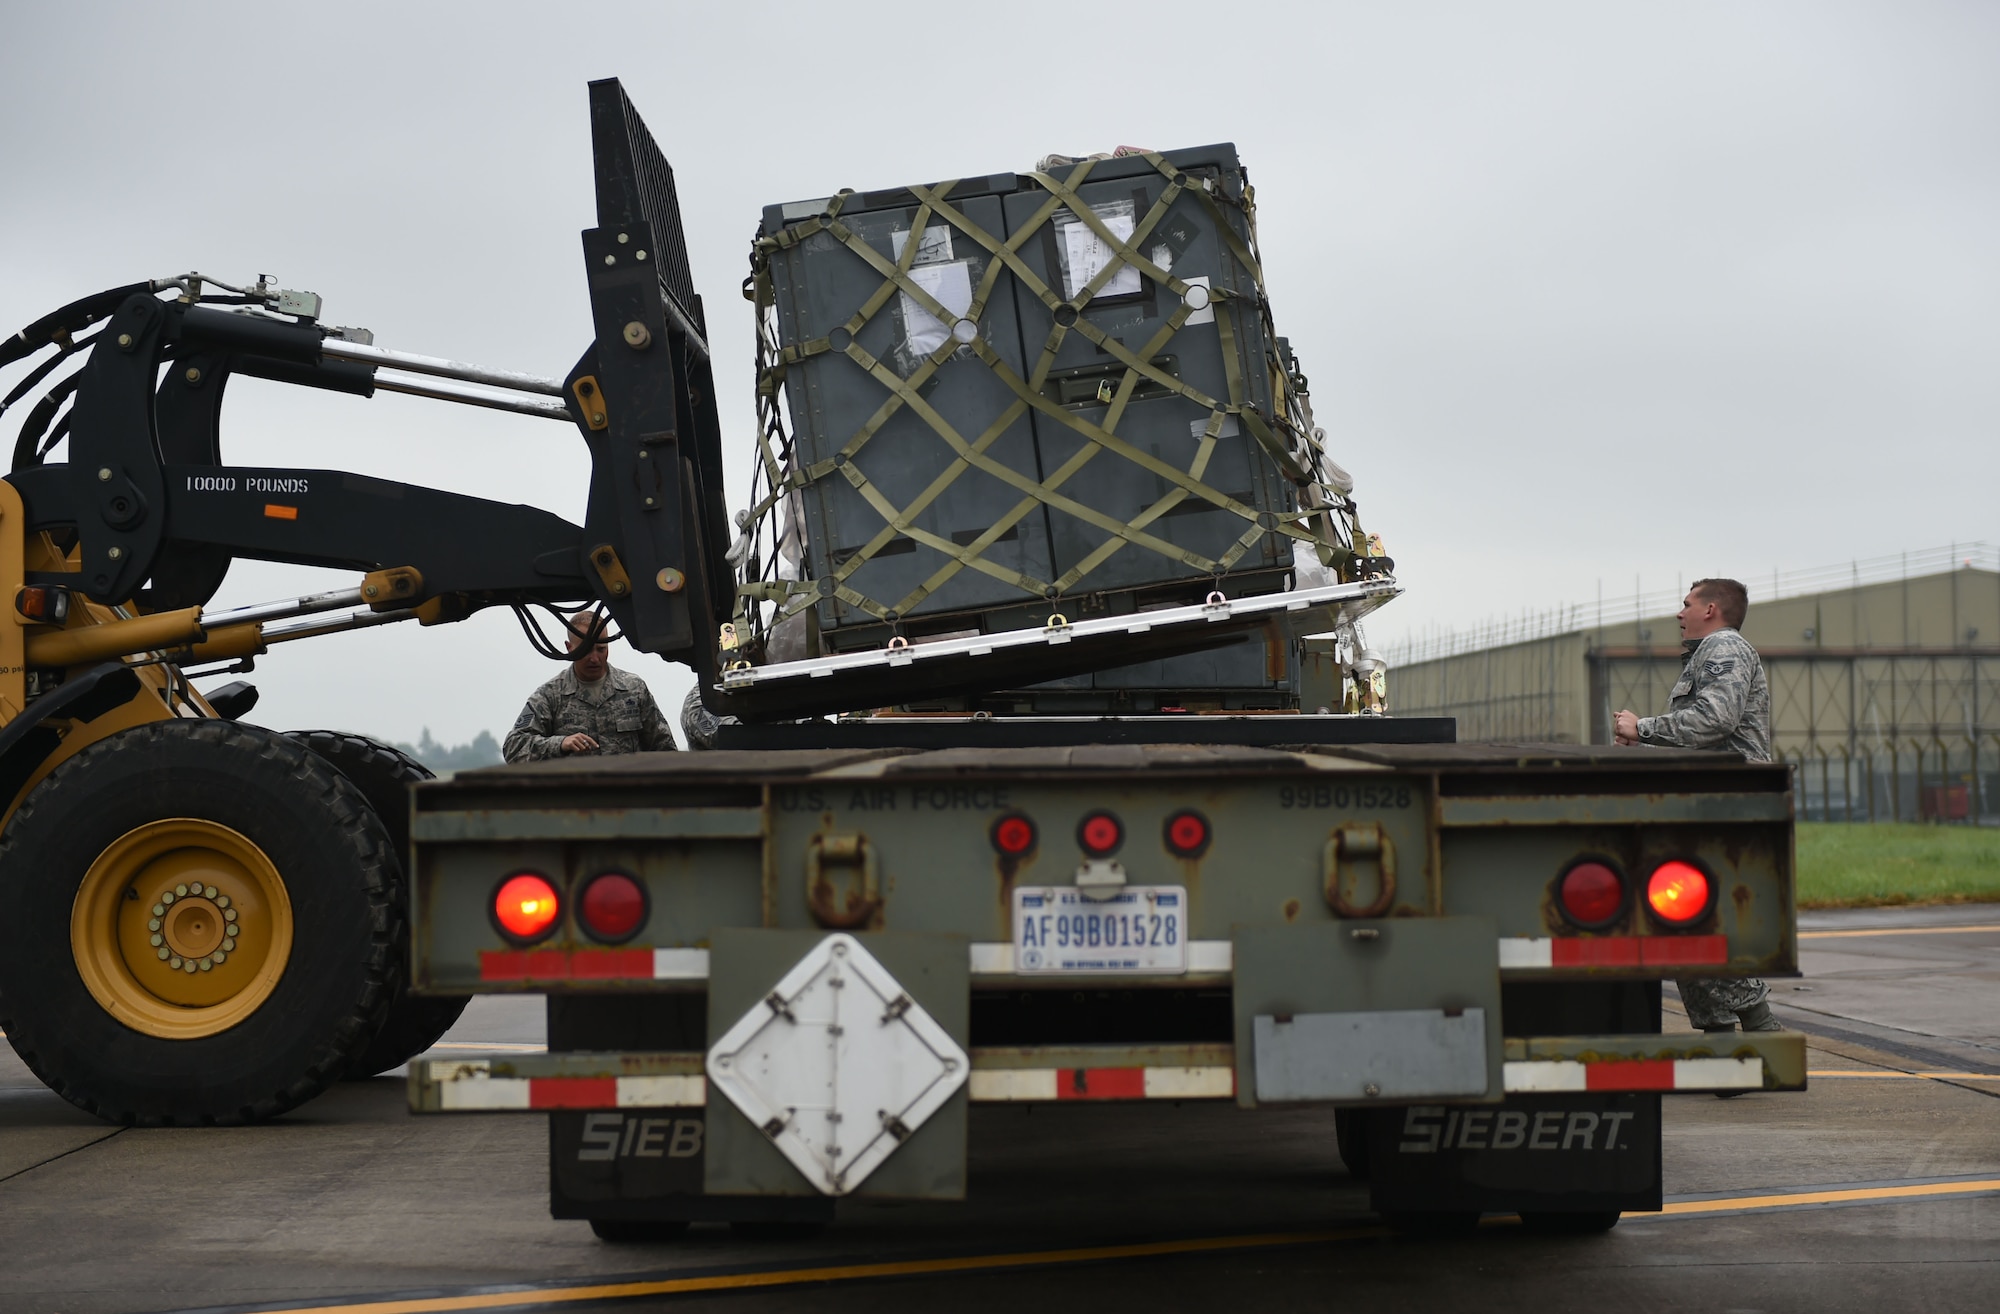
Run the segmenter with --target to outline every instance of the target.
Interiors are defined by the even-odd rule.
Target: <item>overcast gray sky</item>
[[[776,201],[1026,167],[1044,153],[1234,141],[1253,172],[1273,310],[1312,378],[1316,410],[1409,591],[1373,623],[1373,639],[1569,601],[1718,572],[1747,578],[1920,546],[1999,537],[2000,443],[2000,6],[1984,3],[1372,4],[1017,3],[998,10],[896,5],[386,5],[7,5],[0,9],[0,332],[102,286],[194,269],[320,291],[329,321],[370,326],[381,345],[558,376],[589,340],[578,231],[593,224],[585,81],[620,76],[676,168],[739,480],[749,471],[752,319],[737,292],[761,206]],[[580,441],[554,424],[383,395],[369,402],[245,381],[232,385],[223,438],[230,462],[336,467],[541,506],[580,521],[588,466]],[[503,612],[439,631],[400,627],[285,646],[259,662],[260,722],[458,740],[509,725],[527,690],[549,673]],[[239,564],[219,602],[254,601],[336,582],[309,570]],[[627,651],[613,655],[677,705],[686,673]]]

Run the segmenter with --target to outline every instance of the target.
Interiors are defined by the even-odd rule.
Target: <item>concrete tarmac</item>
[[[1243,1112],[1224,1105],[977,1107],[972,1118],[972,1200],[962,1205],[843,1205],[839,1222],[814,1238],[752,1241],[724,1228],[700,1228],[672,1245],[610,1246],[546,1214],[545,1120],[535,1115],[411,1117],[399,1077],[347,1084],[279,1121],[252,1129],[112,1129],[67,1106],[0,1049],[0,1310],[7,1314],[114,1314],[206,1308],[342,1307],[344,1314],[421,1314],[449,1309],[594,1307],[607,1282],[638,1283],[644,1294],[616,1308],[1045,1309],[1526,1309],[1541,1314],[1604,1309],[1967,1311],[2000,1308],[2000,905],[1804,915],[1802,980],[1772,982],[1780,1019],[1812,1036],[1808,1093],[1665,1099],[1667,1214],[1630,1217],[1604,1237],[1544,1239],[1498,1217],[1467,1239],[1413,1242],[1384,1233],[1338,1158],[1326,1112]],[[539,1000],[476,1000],[447,1045],[540,1044]],[[1005,1253],[1019,1259],[939,1271],[962,1256]],[[1686,1026],[1669,991],[1668,1029]]]

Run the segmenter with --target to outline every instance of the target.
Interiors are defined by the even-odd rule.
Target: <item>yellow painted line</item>
[[[358,1302],[303,1308],[272,1309],[268,1314],[436,1314],[720,1291],[738,1291],[857,1280],[1042,1267],[1173,1255],[1298,1246],[1387,1235],[1386,1227],[1358,1228],[1207,1238],[1050,1251],[948,1257],[625,1282],[558,1288]],[[1638,1219],[1839,1203],[1931,1198],[2000,1191],[2000,1178],[1906,1186],[1850,1188],[1667,1203],[1661,1213],[1629,1212],[1624,1217]]]
[[[1668,1216],[1757,1209],[1768,1209],[1834,1203],[1926,1198],[2000,1191],[2000,1178],[1906,1186],[1857,1188],[1667,1203],[1661,1212]],[[1624,1217],[1642,1219],[1652,1215],[1644,1213],[1626,1213]]]
[[[641,1281],[561,1288],[361,1302],[304,1308],[293,1306],[270,1310],[268,1314],[432,1314],[706,1292],[747,1290],[864,1279],[1050,1266],[1169,1255],[1294,1246],[1388,1234],[1385,1227],[1362,1228],[1206,1238],[1052,1251],[963,1256]]]
[[[1964,925],[1893,928],[1877,928],[1831,931],[1803,931],[1798,933],[1800,939],[1865,937],[1891,935],[1908,935],[2000,932],[2000,924],[1984,925]]]
[[[1808,1070],[1808,1078],[1835,1078],[1957,1080],[1988,1081],[2000,1081],[2000,1074],[1981,1074],[1943,1071],[1937,1072],[1911,1072],[1868,1070]]]

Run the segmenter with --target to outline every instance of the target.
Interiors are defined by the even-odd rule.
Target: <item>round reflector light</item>
[[[1615,920],[1624,907],[1625,893],[1623,880],[1614,868],[1603,862],[1591,860],[1576,863],[1562,875],[1558,891],[1563,912],[1574,923],[1589,928],[1605,926]]]
[[[1710,900],[1710,882],[1705,873],[1691,863],[1672,859],[1656,867],[1650,877],[1647,890],[1648,901],[1655,914],[1668,923],[1683,924],[1693,921],[1707,910]]]
[[[1037,831],[1031,819],[1022,813],[1008,813],[996,820],[991,831],[991,839],[995,850],[1006,857],[1017,857],[1024,856],[1035,848],[1037,840]]]
[[[1099,811],[1085,815],[1078,828],[1078,841],[1081,848],[1091,857],[1102,858],[1116,852],[1124,839],[1122,823],[1111,812]]]
[[[585,930],[592,938],[604,943],[619,943],[632,937],[647,922],[648,902],[644,886],[626,873],[611,871],[595,876],[585,886],[579,899],[579,918]]]
[[[525,944],[542,939],[552,930],[559,917],[559,901],[557,892],[549,880],[539,874],[523,872],[506,879],[495,893],[493,907],[495,920],[503,934],[514,941]]]
[[[1189,809],[1177,812],[1168,818],[1164,828],[1165,842],[1170,851],[1179,857],[1191,858],[1200,856],[1207,848],[1211,837],[1209,825],[1204,816],[1196,811]]]

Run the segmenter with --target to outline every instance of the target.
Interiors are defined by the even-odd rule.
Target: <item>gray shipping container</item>
[[[1235,411],[1249,406],[1268,423],[1285,405],[1273,396],[1276,345],[1269,339],[1261,289],[1244,257],[1252,242],[1244,175],[1231,144],[1097,161],[1075,193],[1098,221],[1087,225],[1033,177],[1008,173],[957,182],[913,237],[923,199],[906,189],[768,207],[762,230],[780,341],[790,355],[782,374],[799,464],[809,478],[800,494],[809,578],[830,578],[877,605],[874,611],[826,591],[817,607],[823,644],[881,643],[886,622],[914,634],[1019,624],[1083,594],[1114,611],[1157,600],[1164,585],[1199,593],[1217,585],[1213,566],[1236,549],[1219,586],[1236,595],[1275,590],[1292,564],[1292,539],[1269,531],[1298,505],[1298,487]],[[1206,307],[1116,258],[1099,229],[1134,245],[1154,266],[1214,298]],[[1240,512],[1190,494],[1161,510],[1178,483],[1168,467],[1237,502]],[[945,313],[941,316],[892,282],[889,269],[915,241],[907,273]],[[1051,411],[1105,427],[1140,457],[1107,449]],[[1150,378],[1074,325],[1079,318],[1151,365]],[[1024,404],[1006,375],[1038,387],[1047,410]],[[1106,554],[1122,526],[1134,526],[1154,544],[1127,541]],[[1017,274],[1024,269],[1060,300],[1053,306]],[[953,552],[971,547],[985,569],[954,561]],[[1162,342],[1161,330],[1178,311],[1186,321]],[[1178,193],[1160,216],[1151,213],[1169,187]],[[1060,474],[1060,482],[1039,498],[1029,489]],[[1066,185],[1074,170],[1062,165],[1050,175]],[[914,398],[896,391],[915,377]]]

